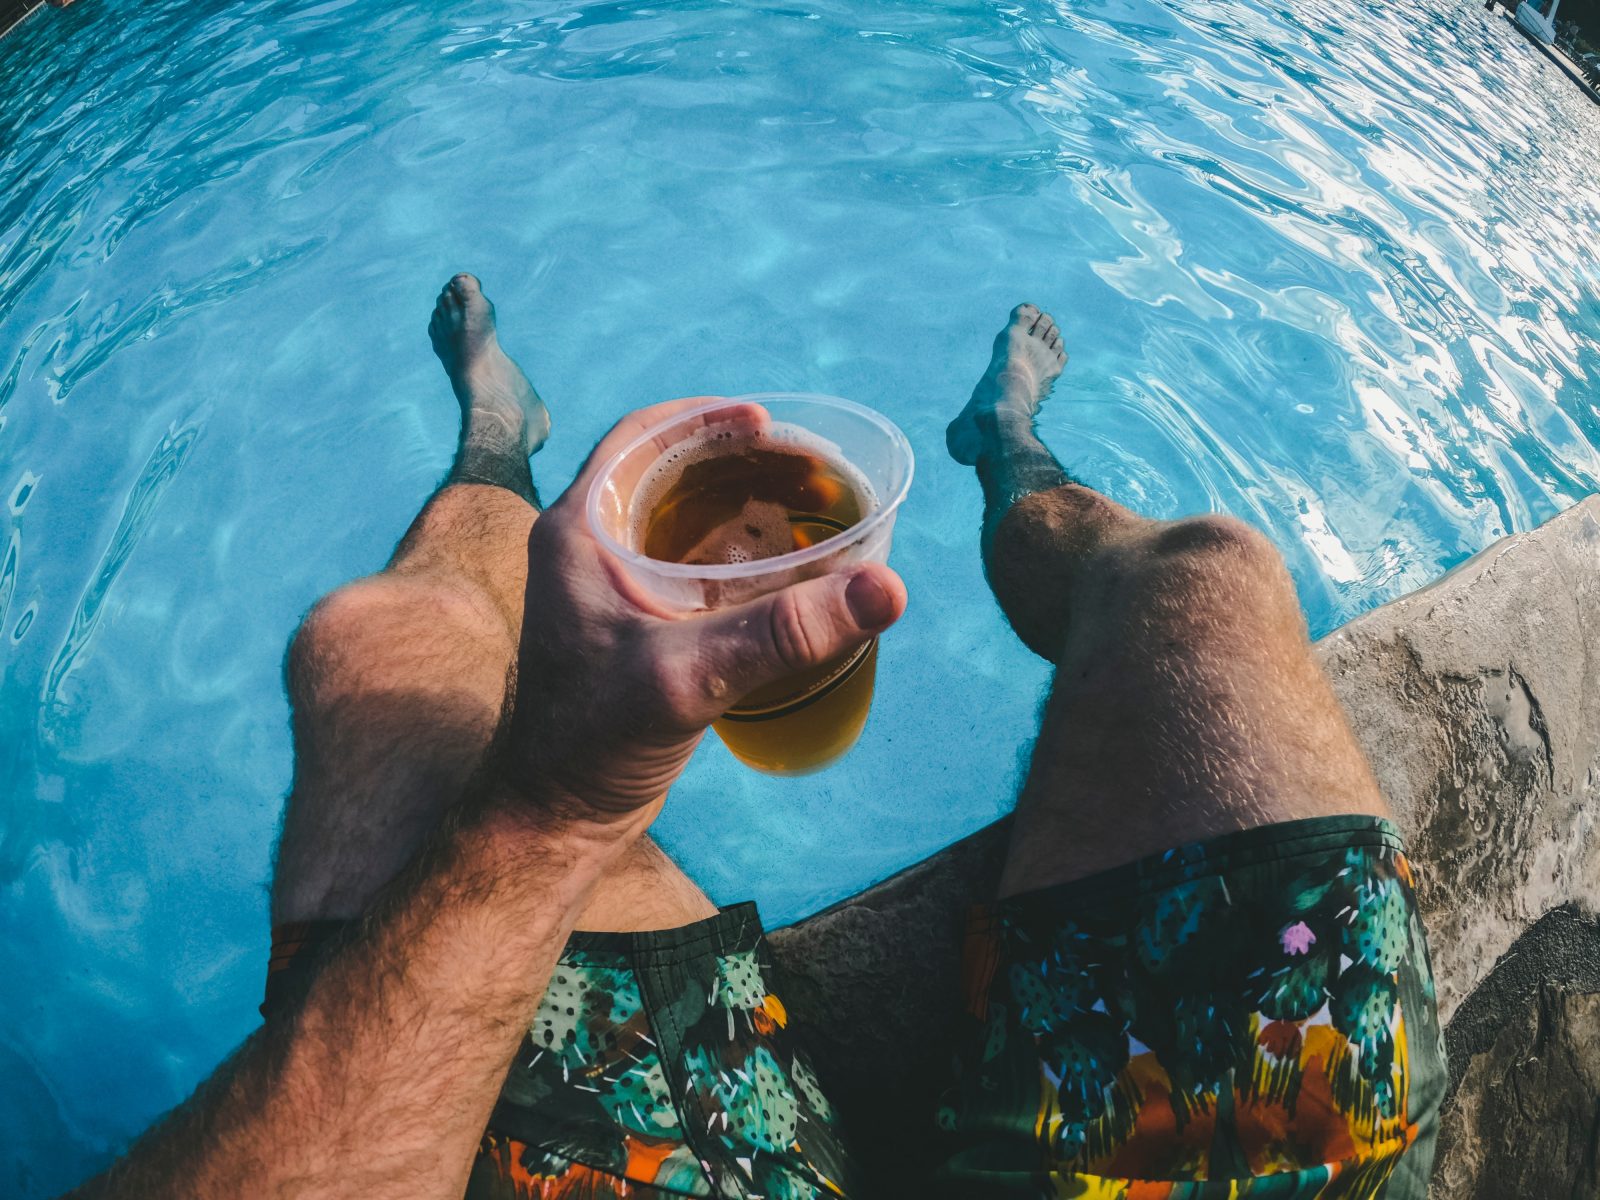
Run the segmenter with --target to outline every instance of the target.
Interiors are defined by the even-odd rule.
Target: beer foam
[[[791,424],[775,422],[764,430],[733,429],[710,427],[670,447],[647,468],[633,494],[628,519],[628,545],[642,554],[650,514],[690,467],[705,460],[750,449],[792,449],[824,459],[851,486],[860,504],[864,523],[881,505],[869,481],[846,457],[836,444]],[[775,521],[781,521],[784,534],[789,530],[787,514],[755,511],[772,506],[753,501],[739,519],[727,522],[698,545],[688,560],[701,565],[737,565],[775,557],[756,543],[775,533]],[[752,534],[747,540],[739,535],[747,528]]]

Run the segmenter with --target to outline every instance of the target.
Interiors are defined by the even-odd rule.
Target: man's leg
[[[413,855],[444,809],[460,797],[497,728],[521,628],[529,531],[538,513],[526,459],[547,430],[543,406],[520,370],[497,347],[492,310],[472,278],[457,276],[441,296],[430,332],[463,408],[462,444],[451,476],[418,516],[384,572],[335,591],[312,610],[290,647],[287,669],[297,753],[296,775],[279,850],[273,902],[277,938],[264,1013],[285,1012],[313,976],[328,929],[302,929],[297,922],[354,918]],[[768,952],[753,904],[720,912],[653,843],[644,840],[596,889],[516,1054],[475,1160],[466,1193],[473,1200],[532,1195],[801,1194],[817,1178],[845,1179],[850,1165],[781,1002],[770,993]]]
[[[973,919],[966,946],[968,1018],[958,1079],[941,1114],[950,1137],[943,1194],[1032,1197],[1138,1187],[1133,1181],[1217,1182],[1233,1196],[1333,1196],[1420,1200],[1426,1190],[1446,1074],[1409,864],[1372,775],[1314,658],[1284,564],[1262,535],[1227,517],[1151,522],[1070,481],[1032,433],[1032,417],[1065,361],[1050,317],[1024,305],[997,339],[993,364],[948,435],[952,453],[977,467],[986,494],[985,567],[996,595],[1018,633],[1057,670],[1016,816],[997,906]]]
[[[445,809],[460,798],[497,727],[521,626],[528,534],[538,510],[528,459],[549,433],[548,413],[525,376],[497,344],[493,309],[472,276],[458,275],[442,291],[428,331],[462,408],[462,438],[451,474],[411,525],[385,571],[339,589],[314,606],[290,646],[286,669],[296,751],[295,777],[278,852],[272,897],[273,923],[354,918],[413,855]],[[679,927],[717,912],[710,900],[647,838],[598,889],[579,926],[586,929],[624,931]]]
[[[1033,433],[1033,418],[1064,364],[1059,335],[1050,316],[1025,304],[997,337],[991,366],[948,435],[952,454],[977,468],[985,492],[984,562],[993,591],[1019,637],[1058,668],[1019,805],[1001,895],[1047,887],[1184,843],[1270,823],[1331,814],[1389,814],[1376,781],[1312,652],[1294,588],[1278,553],[1261,533],[1230,517],[1206,516],[1171,522],[1150,521],[1073,482]]]

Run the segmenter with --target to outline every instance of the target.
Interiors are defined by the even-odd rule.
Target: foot
[[[1031,304],[1016,306],[1006,327],[996,336],[991,362],[962,413],[947,427],[947,446],[953,458],[966,465],[975,465],[982,454],[994,443],[1001,425],[1012,419],[1029,425],[1067,360],[1053,317]]]
[[[446,371],[463,412],[462,446],[479,441],[494,443],[520,442],[527,456],[542,448],[550,432],[550,414],[521,369],[499,348],[494,308],[485,295],[478,280],[470,274],[457,274],[442,289],[428,327],[431,344]]]

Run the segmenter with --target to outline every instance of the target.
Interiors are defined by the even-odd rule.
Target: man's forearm
[[[531,1020],[555,963],[595,881],[648,821],[643,813],[624,827],[603,828],[581,822],[537,825],[509,808],[496,808],[442,836],[368,916],[359,935],[333,953],[298,1009],[260,1031],[185,1104],[144,1138],[123,1162],[82,1190],[84,1200],[129,1196],[370,1196],[378,1180],[387,1194],[458,1200],[509,1062]]]

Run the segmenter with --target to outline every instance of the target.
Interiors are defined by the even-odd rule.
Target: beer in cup
[[[891,422],[866,407],[833,397],[795,394],[761,394],[708,402],[640,435],[604,465],[587,501],[591,527],[640,584],[668,605],[693,610],[723,608],[859,562],[887,560],[895,514],[909,488],[914,465],[908,441]],[[859,739],[870,707],[878,652],[874,638],[839,658],[744,696],[712,726],[734,755],[758,771],[801,775],[839,759]]]

